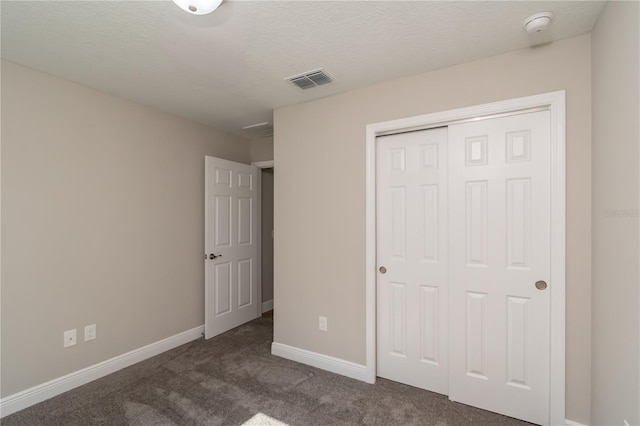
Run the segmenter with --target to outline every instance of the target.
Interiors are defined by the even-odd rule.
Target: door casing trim
[[[565,272],[566,172],[565,155],[566,149],[565,90],[547,93],[401,119],[366,125],[366,303],[366,381],[374,384],[376,380],[376,354],[377,350],[376,333],[376,158],[376,140],[378,136],[443,126],[462,120],[489,118],[498,114],[514,114],[525,113],[535,109],[544,108],[550,110],[551,146],[551,277],[550,282],[551,300],[549,424],[565,424]]]

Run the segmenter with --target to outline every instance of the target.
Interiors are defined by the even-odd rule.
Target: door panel
[[[214,249],[218,249],[231,246],[231,197],[226,195],[214,195],[215,203],[214,216],[211,218],[214,222]]]
[[[256,182],[257,168],[247,165],[207,156],[205,163],[205,337],[210,338],[240,325],[257,317],[259,308],[257,300],[257,211],[257,187]]]
[[[439,346],[439,298],[439,292],[437,287],[431,286],[421,286],[420,311],[422,328],[422,332],[420,336],[421,340],[421,357],[420,361],[425,362],[429,362],[437,365],[440,359]]]
[[[377,287],[378,308],[377,317],[378,365],[377,370],[379,376],[440,393],[447,393],[447,261],[446,243],[447,239],[446,129],[435,129],[377,138],[377,206],[378,266],[387,268],[385,273],[378,272]]]
[[[535,423],[548,423],[549,406],[550,292],[534,287],[537,280],[548,281],[550,276],[550,142],[549,111],[544,111],[449,126],[449,186],[450,236],[449,263],[450,301],[449,342],[450,346],[449,391],[450,399]]]
[[[253,243],[252,238],[252,225],[251,221],[255,219],[253,206],[252,199],[247,197],[238,197],[238,204],[237,202],[238,210],[238,240],[237,238],[238,245],[249,245]]]
[[[215,318],[219,317],[230,312],[232,304],[232,292],[231,269],[231,264],[228,262],[214,264],[215,308]]]

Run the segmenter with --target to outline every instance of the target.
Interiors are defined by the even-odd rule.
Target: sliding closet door
[[[454,125],[449,127],[449,277],[449,397],[453,400],[535,423],[546,424],[549,418],[550,300],[550,208],[550,119],[547,111]]]
[[[447,129],[440,128],[380,137],[377,141],[377,275],[377,340],[378,344],[377,371],[379,376],[443,394],[447,394],[447,297]]]

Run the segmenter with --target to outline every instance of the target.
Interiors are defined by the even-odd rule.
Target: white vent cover
[[[333,78],[326,73],[323,69],[318,69],[304,73],[284,79],[291,82],[291,83],[304,90],[333,82]]]

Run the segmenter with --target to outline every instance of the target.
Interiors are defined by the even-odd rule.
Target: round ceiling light
[[[524,29],[529,33],[538,33],[544,31],[548,26],[551,22],[554,16],[552,12],[543,12],[531,16],[524,21],[523,24]]]
[[[192,14],[199,15],[204,15],[212,12],[219,7],[223,0],[174,0],[172,1],[182,9]]]

